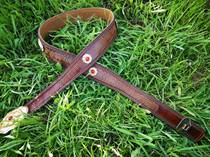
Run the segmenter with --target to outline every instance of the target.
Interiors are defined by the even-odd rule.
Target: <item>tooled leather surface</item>
[[[75,79],[90,68],[105,51],[109,46],[112,42],[116,35],[116,27],[115,22],[113,19],[101,34],[98,35],[94,41],[93,41],[86,47],[81,51],[79,55],[77,55],[64,72],[52,83],[43,91],[36,97],[33,100],[26,104],[28,107],[30,112],[32,112],[38,109],[51,99],[51,97],[55,95],[60,91],[66,87],[68,85]],[[92,56],[92,62],[89,64],[84,63],[82,59],[84,55],[84,54],[88,54]],[[44,42],[43,43],[43,47],[46,48],[50,49],[52,47]],[[46,34],[46,32],[41,29],[39,29],[42,34]],[[39,36],[39,40],[43,41],[42,36]],[[46,22],[50,23],[50,19]],[[56,17],[51,18],[54,20],[55,18]],[[59,23],[58,25],[57,23],[58,27],[60,27]],[[61,14],[62,16],[66,14]],[[55,29],[55,27],[52,28]]]
[[[59,62],[65,66],[66,68],[63,74],[55,81],[35,98],[33,100],[26,104],[29,108],[30,112],[35,111],[45,104],[49,99],[68,85],[75,79],[82,74],[86,72],[90,67],[94,66],[98,71],[96,76],[88,76],[98,82],[110,88],[119,92],[141,106],[149,110],[154,115],[158,118],[163,121],[171,127],[175,129],[180,122],[185,117],[180,114],[167,106],[158,100],[132,85],[114,73],[110,70],[101,66],[96,63],[97,59],[102,55],[112,42],[116,35],[116,30],[115,21],[111,21],[109,29],[105,29],[97,39],[92,42],[78,55],[71,54],[61,50],[53,46],[46,43],[43,39],[41,40],[47,57],[52,60]],[[192,122],[192,125],[189,130],[183,132],[186,136],[195,141],[199,141],[204,134],[204,130]],[[86,53],[90,54],[93,58],[93,61],[88,65],[82,61],[82,56]]]
[[[96,63],[96,64],[92,65],[97,68],[98,72],[96,76],[90,76],[89,74],[88,78],[93,79],[99,83],[100,83],[110,88],[119,92],[130,99],[131,100],[143,107],[147,109],[154,115],[158,118],[165,122],[167,124],[174,129],[184,117],[184,116],[173,110],[152,96],[137,88],[110,70]],[[75,56],[73,53],[66,52],[62,50],[56,51],[52,51],[46,50],[45,53],[48,58],[56,62],[57,62],[61,63],[64,67],[68,67],[69,63],[71,63],[71,62]],[[199,141],[202,137],[204,134],[203,129],[198,127],[194,122],[192,128],[188,131],[188,135],[186,134],[189,138],[194,139],[194,141]],[[149,105],[152,104],[154,105]]]

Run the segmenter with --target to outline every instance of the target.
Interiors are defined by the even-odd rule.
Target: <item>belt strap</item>
[[[40,27],[38,31],[38,41],[41,48],[45,53],[48,58],[52,60],[60,63],[66,67],[64,72],[49,86],[44,90],[37,96],[23,107],[15,110],[7,114],[3,121],[9,121],[9,117],[13,116],[15,112],[20,114],[18,115],[22,115],[22,113],[34,112],[44,105],[56,94],[67,86],[75,79],[82,74],[90,74],[87,78],[91,78],[100,83],[110,88],[119,92],[144,108],[148,110],[155,116],[164,122],[177,131],[182,133],[192,140],[196,142],[200,140],[204,135],[204,129],[200,127],[193,122],[189,119],[180,114],[150,95],[132,85],[122,78],[108,69],[96,63],[97,60],[103,55],[106,50],[111,44],[115,38],[117,33],[116,25],[113,13],[109,10],[104,8],[85,8],[81,9],[75,10],[65,12],[57,15],[45,21]],[[55,31],[64,27],[67,20],[75,21],[79,17],[85,21],[89,20],[93,17],[100,18],[104,20],[108,23],[107,27],[90,43],[77,55],[64,51],[53,46],[47,43],[44,39],[51,31]],[[10,125],[10,128],[4,129],[6,125],[5,123],[4,127],[0,125],[0,132],[4,133],[14,128],[14,125]]]

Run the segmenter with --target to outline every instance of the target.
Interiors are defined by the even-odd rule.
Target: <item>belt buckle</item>
[[[188,131],[192,124],[191,125],[191,120],[187,118],[183,118],[176,127],[177,130],[180,131]]]

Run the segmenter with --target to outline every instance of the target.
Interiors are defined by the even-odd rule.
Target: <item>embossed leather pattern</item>
[[[55,95],[67,86],[80,75],[90,73],[88,77],[110,88],[119,92],[140,106],[148,110],[155,116],[167,124],[172,128],[182,133],[188,137],[196,142],[200,140],[204,135],[204,130],[189,119],[180,114],[158,100],[152,96],[141,90],[132,85],[122,78],[110,70],[96,63],[99,58],[103,55],[106,50],[111,44],[115,38],[117,34],[117,30],[115,21],[113,13],[109,10],[104,8],[84,8],[76,10],[68,11],[55,16],[45,21],[40,27],[38,31],[39,43],[42,49],[45,53],[48,58],[65,66],[65,71],[50,85],[37,96],[27,104],[30,112],[34,112],[44,105],[45,105],[47,101],[51,99],[51,97]],[[93,17],[100,18],[104,20],[108,23],[107,27],[90,43],[77,55],[75,55],[69,52],[66,52],[51,45],[47,43],[44,39],[49,33],[49,32],[58,30],[65,26],[66,21],[70,19],[74,21],[79,17],[83,20],[89,20]]]

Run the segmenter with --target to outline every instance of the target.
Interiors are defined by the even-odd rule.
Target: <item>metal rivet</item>
[[[82,58],[82,61],[87,64],[91,63],[92,59],[92,56],[89,54],[84,54]]]
[[[97,68],[93,67],[92,66],[89,70],[89,74],[92,76],[93,76],[97,75],[97,71],[98,73]]]

